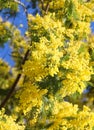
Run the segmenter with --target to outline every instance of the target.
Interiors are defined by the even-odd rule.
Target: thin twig
[[[14,2],[18,3],[20,5],[24,8],[24,11],[26,15],[27,20],[28,22],[28,12],[26,6],[25,6],[23,2],[22,4],[22,2],[18,0],[14,0]]]
[[[49,3],[48,1],[45,7],[44,4],[44,0],[41,0],[42,10],[46,11],[45,12],[45,14],[47,14],[49,9]]]
[[[47,14],[49,9],[49,3],[48,1],[45,9],[45,13]]]

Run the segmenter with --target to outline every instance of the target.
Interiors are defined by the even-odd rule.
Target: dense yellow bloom
[[[71,104],[67,102],[59,103],[58,104],[55,102],[54,102],[55,104],[54,109],[57,109],[59,105],[60,107],[61,105],[61,109],[59,106],[59,111],[56,113],[55,114],[53,110],[54,117],[53,115],[52,118],[50,120],[51,126],[48,126],[50,127],[46,130],[60,130],[58,129],[65,130],[69,129],[73,130],[71,129],[78,130],[92,130],[92,129],[94,122],[94,113],[90,111],[90,109],[84,106],[82,111],[80,111],[77,105],[74,105],[74,106]]]
[[[4,114],[4,110],[1,110],[0,113],[0,130],[24,130],[25,126],[24,128],[24,125],[23,125],[16,123],[16,120],[11,116],[6,116],[8,115]]]
[[[63,46],[63,40],[64,40],[62,36],[62,32],[64,31],[64,27],[62,27],[60,22],[58,20],[57,22],[53,20],[52,16],[48,15],[43,18],[37,15],[35,19],[33,16],[29,16],[29,19],[32,20],[32,23],[28,23],[30,24],[30,28],[31,34],[28,34],[33,38],[32,45],[32,56],[31,54],[32,59],[31,61],[27,61],[25,65],[23,66],[24,72],[24,74],[32,73],[34,79],[35,76],[36,80],[38,80],[45,77],[50,74],[52,76],[54,76],[59,70],[58,71],[60,59],[63,55],[63,51],[61,50],[60,52],[60,50]],[[31,67],[26,69],[27,66],[29,66]],[[38,34],[34,33],[38,31]],[[33,26],[31,25],[36,24]],[[46,26],[45,24],[46,21]]]
[[[20,108],[18,108],[24,112],[24,114],[25,114],[31,110],[32,110],[33,107],[40,107],[42,104],[42,96],[46,94],[47,92],[47,90],[45,89],[40,90],[38,87],[30,83],[26,84],[24,84],[23,88],[19,94],[18,96],[20,96]]]
[[[61,66],[67,70],[68,72],[66,74],[62,74],[61,78],[63,76],[67,77],[62,82],[63,87],[60,89],[60,93],[62,93],[64,97],[65,96],[71,94],[77,91],[81,93],[82,93],[82,92],[85,88],[85,82],[89,81],[91,77],[92,73],[93,75],[93,70],[91,66],[90,65],[90,56],[88,52],[88,48],[86,44],[85,46],[85,43],[80,42],[78,43],[69,43],[69,47],[66,50],[69,55],[69,59],[65,61],[62,61],[62,62]]]
[[[93,125],[94,121],[94,114],[84,106],[83,110],[80,110],[77,105],[73,105],[67,102],[58,100],[58,96],[63,100],[65,96],[69,96],[77,92],[82,93],[86,86],[87,82],[91,80],[91,75],[94,73],[92,65],[90,63],[91,58],[89,50],[90,45],[92,46],[93,44],[89,44],[88,37],[91,32],[90,27],[90,21],[93,14],[92,9],[89,8],[89,5],[87,5],[83,2],[73,0],[67,1],[69,0],[62,0],[57,1],[55,0],[49,2],[50,5],[48,14],[42,17],[38,15],[35,17],[31,15],[28,15],[29,24],[29,28],[26,33],[27,37],[31,38],[32,44],[30,48],[31,50],[29,59],[25,63],[22,67],[23,68],[22,72],[26,77],[26,79],[22,86],[21,90],[18,94],[20,105],[19,109],[23,111],[26,116],[29,112],[33,113],[29,121],[30,129],[60,130],[58,129],[64,130],[70,129],[83,130],[92,130]],[[21,44],[24,48],[25,43],[23,43],[24,39],[23,38]],[[14,40],[15,43],[18,47],[18,41]],[[46,5],[47,1],[43,4]],[[89,122],[85,119],[88,118]],[[14,35],[16,36],[16,32]],[[53,97],[55,98],[48,98]]]
[[[79,108],[78,105],[70,103],[65,101],[66,97],[75,94],[77,91],[80,95],[86,87],[89,81],[92,80],[92,76],[94,75],[94,37],[92,36],[89,38],[91,32],[90,27],[90,23],[93,18],[94,20],[94,1],[87,2],[83,0],[44,0],[41,6],[41,1],[39,0],[38,3],[43,10],[41,11],[42,15],[35,15],[37,16],[28,15],[28,29],[24,36],[21,36],[20,31],[13,26],[8,22],[3,23],[0,19],[0,45],[10,39],[13,52],[12,51],[12,56],[16,63],[15,67],[12,71],[14,77],[16,77],[16,74],[21,73],[21,80],[17,85],[17,89],[15,89],[17,92],[17,97],[19,101],[19,106],[17,103],[11,111],[18,114],[21,113],[24,117],[21,118],[25,120],[26,128],[22,124],[16,123],[16,119],[12,116],[8,116],[1,111],[0,116],[0,130],[25,130],[23,129],[32,130],[91,130],[94,126],[94,113],[88,108],[84,106],[83,109]],[[2,63],[2,60],[0,60],[0,72],[1,76],[0,78],[6,76],[6,72],[9,73],[10,69],[7,65]],[[25,60],[25,63],[23,63],[26,52],[30,52],[29,53]],[[13,4],[14,7],[14,2],[8,2],[11,9]],[[46,6],[49,2],[48,11]],[[19,123],[19,114],[17,120]],[[7,109],[12,105],[6,107]],[[16,10],[17,4],[15,8]]]

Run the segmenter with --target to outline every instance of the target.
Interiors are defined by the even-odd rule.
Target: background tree
[[[11,1],[7,0],[0,0],[0,8],[2,12],[3,8],[9,15],[13,17],[19,10],[19,5],[23,7],[27,20],[28,28],[23,36],[21,35],[20,30],[15,27],[12,23],[8,22],[9,17],[3,21],[1,18],[0,25],[0,44],[2,47],[5,42],[9,42],[12,49],[12,53],[11,55],[15,62],[15,66],[12,68],[6,63],[1,59],[0,62],[0,103],[1,101],[0,110],[0,130],[40,130],[94,130],[94,118],[93,105],[86,103],[85,106],[83,100],[87,99],[93,99],[93,95],[87,93],[82,94],[84,90],[88,87],[93,90],[94,82],[94,38],[92,34],[91,36],[90,22],[93,21],[94,15],[94,1],[74,0],[41,0],[37,1],[35,0],[31,1],[29,0],[24,2],[33,3],[33,8],[38,7],[39,11],[40,12],[36,11],[35,16],[28,13],[28,9],[32,6],[26,6],[23,2],[16,0]]]

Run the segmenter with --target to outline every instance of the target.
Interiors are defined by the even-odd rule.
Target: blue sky
[[[91,28],[93,34],[94,32],[94,22],[91,22]]]
[[[22,35],[24,35],[24,34],[27,29],[27,23],[26,16],[24,12],[24,10],[22,6],[19,6],[19,11],[17,13],[15,18],[12,17],[7,20],[9,21],[15,25],[18,29],[20,29]],[[0,48],[0,59],[1,57],[4,61],[8,62],[11,66],[14,66],[15,63],[14,62],[10,55],[11,55],[11,53],[12,49],[9,47],[9,43],[5,43],[3,48]],[[35,11],[39,11],[39,9],[37,8],[34,9],[30,8],[28,9],[28,13],[35,15],[34,14],[37,12]],[[32,5],[28,2],[25,1],[27,0],[22,0],[22,2],[26,5],[24,6],[28,6],[28,5],[32,7]],[[6,11],[4,9],[0,14],[0,16],[4,19],[6,18],[6,14],[5,17],[2,12]],[[23,25],[21,28],[20,24],[24,24]]]
[[[27,29],[27,23],[26,18],[23,7],[21,6],[19,6],[19,11],[16,15],[15,20],[13,17],[8,20],[12,23],[14,23],[15,26],[20,29],[22,35],[24,35],[24,34]],[[8,62],[11,66],[14,66],[15,63],[14,62],[10,55],[11,55],[11,51],[12,51],[10,47],[9,48],[9,43],[5,43],[4,47],[2,48],[0,48],[0,59],[1,57],[4,61]],[[34,9],[30,8],[28,9],[28,13],[35,15],[33,14],[37,13],[35,12],[38,11],[40,10],[37,8]],[[26,5],[24,6],[29,6],[27,5],[32,6],[29,2],[26,2],[26,0],[22,0],[22,2]],[[91,25],[91,29],[94,34],[94,22],[92,22]],[[4,18],[5,17],[1,14],[3,13],[0,13],[0,16]],[[20,24],[23,24],[23,27],[20,27]]]

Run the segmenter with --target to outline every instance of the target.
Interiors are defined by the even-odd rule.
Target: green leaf
[[[71,55],[67,54],[66,55],[62,57],[62,61],[68,61],[70,56]]]
[[[82,44],[79,49],[78,51],[78,55],[79,54],[85,51],[86,48],[84,44]]]

